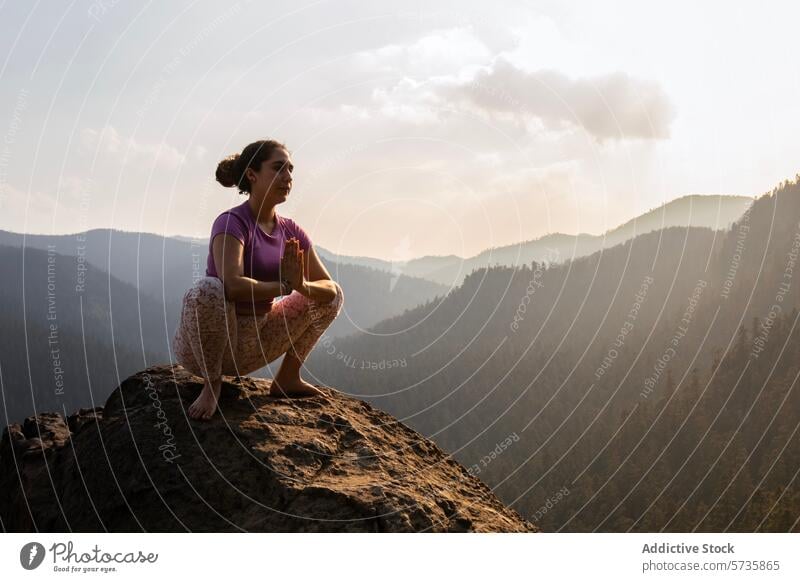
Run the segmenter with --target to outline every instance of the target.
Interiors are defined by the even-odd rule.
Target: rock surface
[[[117,532],[228,531],[269,532],[328,531],[387,532],[532,532],[538,529],[502,504],[489,488],[423,436],[370,405],[323,386],[324,397],[288,399],[269,397],[269,380],[224,376],[219,410],[209,422],[189,419],[185,411],[202,389],[202,381],[178,365],[155,366],[129,377],[111,394],[103,407],[81,410],[65,419],[60,413],[43,413],[6,428],[0,446],[0,521],[5,532]]]

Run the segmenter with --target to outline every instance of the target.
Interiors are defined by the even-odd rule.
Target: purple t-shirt
[[[213,223],[210,237],[206,276],[218,277],[213,257],[213,240],[219,234],[230,234],[244,244],[244,258],[243,275],[260,281],[278,281],[280,264],[286,241],[294,237],[298,239],[301,248],[307,257],[312,243],[306,232],[291,219],[275,214],[276,221],[271,234],[267,234],[257,223],[253,211],[247,201],[220,214]],[[252,311],[255,307],[255,312],[263,314],[271,308],[272,300],[256,301],[249,300],[236,302],[237,310]]]

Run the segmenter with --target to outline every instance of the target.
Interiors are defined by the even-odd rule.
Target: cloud
[[[373,90],[372,95],[373,102],[379,113],[385,118],[420,125],[437,123],[440,119],[440,114],[443,109],[443,105],[434,92],[431,86],[422,81],[418,81],[408,78],[404,78],[392,88],[377,88]]]
[[[437,85],[467,80],[492,61],[492,54],[484,42],[475,35],[470,26],[435,30],[407,44],[391,44],[354,54],[345,64],[349,75],[362,73],[374,77],[380,75],[383,80],[376,80],[368,93],[357,95],[349,93],[347,102],[333,106],[347,117],[365,120],[382,119],[415,125],[438,124],[448,110],[448,104],[436,92]]]
[[[529,69],[521,63],[522,55],[512,52],[493,53],[469,26],[433,31],[409,44],[392,44],[355,54],[348,63],[348,69],[376,75],[369,92],[348,93],[346,102],[327,104],[344,117],[373,122],[383,120],[433,128],[463,115],[477,115],[495,124],[506,124],[530,135],[575,133],[575,129],[585,131],[599,142],[610,140],[662,140],[670,137],[670,126],[676,115],[672,101],[657,82],[634,77],[624,72],[611,72],[580,76],[569,76],[560,70],[552,68]]]
[[[540,120],[546,128],[553,130],[581,127],[600,141],[611,139],[664,139],[669,137],[669,127],[675,116],[674,108],[666,94],[656,82],[632,78],[625,73],[618,72],[581,79],[572,79],[557,71],[549,70],[525,72],[500,57],[488,68],[481,71],[470,81],[442,85],[438,90],[440,95],[455,102],[466,104],[486,113],[512,116]]]
[[[139,141],[132,137],[124,137],[110,124],[100,129],[84,128],[81,133],[81,144],[88,153],[112,154],[121,161],[124,155],[126,163],[147,164],[155,164],[172,169],[178,167],[187,160],[187,156],[179,151],[174,147],[164,143],[158,144]],[[195,158],[200,159],[204,154],[206,149],[201,147],[195,150]]]
[[[438,75],[451,75],[454,71],[491,62],[491,52],[483,42],[476,36],[470,27],[458,27],[434,31],[408,44],[393,44],[366,51],[356,52],[351,61],[351,66],[355,69],[374,73],[385,73],[394,74],[400,72],[411,73],[422,78]]]

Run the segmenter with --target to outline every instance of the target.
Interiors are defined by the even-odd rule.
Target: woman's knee
[[[330,311],[335,309],[337,314],[343,303],[344,299],[344,294],[342,288],[339,283],[335,281],[331,281],[335,288],[336,294],[332,299],[323,301],[318,299],[314,300],[308,299],[305,300],[306,304],[319,308],[320,307]]]
[[[336,297],[332,301],[337,307],[337,313],[341,308],[343,304],[344,300],[344,293],[342,288],[338,282],[333,281],[335,287],[337,291]]]
[[[193,305],[200,303],[206,304],[211,303],[222,305],[225,299],[223,282],[219,278],[213,277],[204,277],[197,280],[186,292],[184,298],[184,302]]]
[[[342,308],[344,300],[344,294],[342,288],[338,282],[332,281],[336,290],[336,295],[330,301],[321,304],[324,309],[334,317],[336,317]]]

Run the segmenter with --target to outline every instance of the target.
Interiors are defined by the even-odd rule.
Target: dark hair
[[[252,168],[256,171],[260,170],[262,162],[269,160],[276,149],[280,148],[289,151],[283,143],[273,140],[259,140],[246,146],[240,154],[234,154],[224,159],[218,164],[216,172],[216,179],[222,186],[227,187],[237,186],[240,194],[250,193],[251,185],[245,174],[246,168]]]

